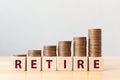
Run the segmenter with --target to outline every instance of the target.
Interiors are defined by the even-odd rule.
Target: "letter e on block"
[[[20,57],[12,56],[11,59],[11,69],[13,70],[22,71],[26,71],[26,57]]]
[[[89,57],[89,70],[103,70],[103,58],[101,57]]]
[[[41,57],[27,57],[27,71],[41,71]]]

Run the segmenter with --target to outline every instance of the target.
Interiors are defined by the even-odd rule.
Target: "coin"
[[[102,53],[101,46],[102,46],[101,43],[102,41],[101,40],[102,34],[101,36],[102,30],[100,29],[89,29],[88,32],[88,55],[92,57],[97,57],[101,56],[101,51]]]
[[[43,48],[43,52],[44,56],[56,56],[56,45],[45,45]]]
[[[71,43],[73,42],[69,41],[59,41],[58,44],[58,56],[71,56]]]
[[[24,54],[13,54],[13,56],[20,57],[26,57],[28,55]]]
[[[86,41],[86,37],[74,37],[73,40],[74,40],[73,45],[73,52],[74,56],[86,56],[86,48],[87,42]]]

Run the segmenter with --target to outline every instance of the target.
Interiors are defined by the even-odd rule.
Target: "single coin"
[[[13,56],[20,57],[26,57],[28,55],[26,54],[13,54]]]

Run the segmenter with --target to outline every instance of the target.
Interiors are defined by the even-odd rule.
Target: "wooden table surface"
[[[0,57],[0,79],[3,80],[34,80],[32,79],[37,80],[120,80],[120,57],[104,57],[104,70],[102,71],[52,71],[46,72],[48,71],[44,72],[46,71],[30,72],[24,72],[26,71],[21,72],[11,71],[10,66],[10,57]]]

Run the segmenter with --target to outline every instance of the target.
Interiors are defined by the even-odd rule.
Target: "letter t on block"
[[[26,69],[26,57],[20,57],[12,56],[11,59],[11,66],[12,70],[23,71],[27,70]]]
[[[103,70],[103,58],[101,57],[89,57],[89,70]]]
[[[42,57],[42,70],[45,71],[56,71],[56,57]]]

